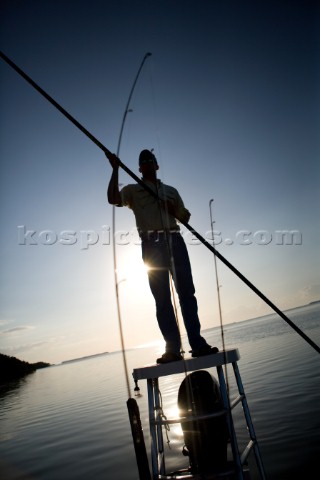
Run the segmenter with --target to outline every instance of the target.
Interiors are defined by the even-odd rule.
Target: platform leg
[[[236,469],[236,475],[238,480],[244,480],[243,472],[236,434],[234,427],[233,421],[227,389],[223,371],[221,364],[220,366],[217,366],[217,370],[219,381],[221,394],[224,407],[227,413],[227,423],[230,436],[231,445],[233,457]]]
[[[253,448],[257,465],[260,475],[261,479],[265,480],[265,473],[259,448],[254,428],[245,394],[237,362],[233,362],[232,364],[238,388],[239,393],[242,397],[242,405],[244,414],[249,432],[250,438],[253,442]]]

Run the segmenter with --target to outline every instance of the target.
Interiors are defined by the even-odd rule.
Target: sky
[[[158,177],[177,188],[191,214],[190,225],[210,242],[212,225],[217,250],[282,311],[320,299],[319,262],[319,84],[319,5],[317,1],[142,0],[44,0],[2,0],[0,8],[0,49],[110,150],[116,153],[123,116],[133,82],[146,52],[153,53],[146,59],[137,82],[124,126],[119,156],[124,164],[137,175],[139,151],[153,148],[160,167]],[[156,322],[154,301],[148,286],[132,211],[107,204],[106,192],[111,170],[103,152],[1,59],[0,62],[1,242],[1,271],[0,352],[31,362],[42,361],[53,363],[120,348],[111,229],[114,214],[116,229],[116,256],[121,318],[126,349],[163,340]],[[202,330],[220,325],[213,254],[181,227],[190,254]],[[223,323],[238,322],[273,312],[218,259],[217,268]],[[120,184],[133,183],[131,176],[121,170]],[[178,305],[178,319],[183,331],[181,312]]]

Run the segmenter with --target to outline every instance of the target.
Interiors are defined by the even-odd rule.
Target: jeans
[[[156,314],[158,323],[162,334],[166,343],[166,352],[176,353],[180,352],[181,344],[180,335],[175,316],[171,298],[170,283],[169,275],[171,274],[173,279],[178,296],[184,323],[187,333],[190,346],[192,350],[196,350],[208,344],[200,334],[201,327],[198,315],[198,309],[189,257],[185,243],[180,233],[175,232],[166,234],[154,232],[153,234],[142,237],[142,258],[149,268],[148,272],[149,284],[156,303]]]

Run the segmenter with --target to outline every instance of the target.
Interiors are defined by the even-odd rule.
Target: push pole
[[[218,258],[255,293],[298,333],[307,343],[319,353],[320,353],[320,347],[311,339],[298,327],[272,302],[256,287],[237,269],[225,258],[190,225],[187,223],[178,219],[196,238]],[[108,149],[60,105],[38,85],[24,72],[1,51],[0,52],[0,57],[20,75],[30,84],[56,108],[79,129],[94,143],[103,151],[108,158],[113,156],[112,152]],[[119,159],[118,162],[120,168],[121,168],[156,199],[161,201],[156,193],[136,175]]]

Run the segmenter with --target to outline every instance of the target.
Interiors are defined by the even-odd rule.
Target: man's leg
[[[174,268],[172,272],[176,288],[178,295],[184,322],[191,348],[195,351],[205,347],[207,344],[206,340],[200,334],[201,327],[198,315],[198,309],[197,300],[195,296],[195,291],[189,257],[185,243],[181,235],[175,234],[171,244],[174,262]]]
[[[166,352],[180,354],[180,336],[172,304],[169,277],[168,258],[166,250],[166,245],[152,242],[143,242],[142,247],[142,252],[143,260],[149,266],[148,275],[150,288],[155,300],[156,306],[156,314],[160,330],[166,343]]]

